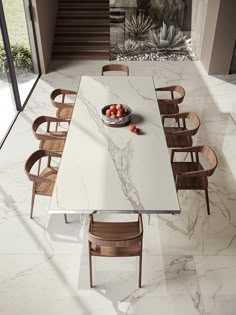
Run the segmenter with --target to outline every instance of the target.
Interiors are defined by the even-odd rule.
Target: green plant
[[[131,39],[129,39],[124,42],[125,43],[119,43],[116,48],[116,52],[124,54],[129,55],[140,52],[143,48],[142,44],[139,42],[135,41]]]
[[[17,73],[24,73],[30,71],[32,71],[32,63],[31,54],[28,48],[18,44],[16,44],[11,46],[11,51],[14,65]],[[3,45],[0,45],[0,73],[1,75],[5,75],[9,72],[8,63],[7,61],[5,49]]]
[[[183,32],[179,31],[176,30],[175,26],[171,25],[169,28],[163,21],[163,26],[161,27],[159,32],[154,31],[154,30],[150,31],[148,36],[147,43],[148,46],[155,49],[160,51],[163,50],[167,50],[165,51],[172,50],[184,50],[189,45],[190,41],[185,38],[187,37],[183,35]]]
[[[151,18],[146,16],[142,14],[138,15],[132,15],[129,21],[126,18],[124,28],[129,37],[136,40],[144,40],[148,35],[149,31],[153,29],[154,27],[154,25]]]

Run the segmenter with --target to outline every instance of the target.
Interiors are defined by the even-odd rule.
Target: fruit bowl
[[[111,105],[104,106],[101,111],[102,113],[102,119],[104,124],[108,126],[115,127],[122,127],[127,125],[130,123],[132,111],[127,105],[119,104],[109,104]]]

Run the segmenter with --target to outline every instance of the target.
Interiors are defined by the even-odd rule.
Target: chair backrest
[[[48,136],[44,136],[46,135],[37,131],[40,126],[45,123],[47,124],[47,128],[46,131],[50,131],[50,123],[67,122],[67,120],[65,119],[61,119],[56,117],[46,116],[38,116],[34,121],[32,125],[32,130],[35,136],[38,140],[45,140],[46,138],[51,139],[58,139],[58,137],[53,137],[52,135]]]
[[[184,99],[185,95],[185,90],[182,86],[176,85],[172,86],[168,86],[154,89],[157,91],[164,91],[168,92],[168,90],[171,94],[171,98],[163,99],[158,99],[158,103],[165,103],[171,105],[171,104],[176,105],[182,103]],[[174,97],[174,92],[176,92],[180,95],[178,97]]]
[[[52,105],[56,107],[57,108],[62,107],[60,106],[67,104],[65,105],[73,106],[74,104],[74,102],[65,103],[65,96],[68,95],[76,95],[77,93],[76,91],[61,89],[56,89],[51,92],[50,97]],[[61,96],[61,102],[54,100],[59,96]]]
[[[193,124],[195,128],[194,127],[195,133],[196,133],[199,128],[201,123],[199,118],[197,114],[193,112],[186,112],[185,114],[185,118],[190,120]]]
[[[176,134],[180,134],[178,135],[185,134],[191,136],[195,135],[197,132],[200,126],[200,120],[197,114],[193,112],[185,112],[183,113],[177,113],[179,114],[170,115],[170,118],[177,120],[179,123],[180,124],[182,119],[182,124],[183,126],[185,130],[181,131],[177,131]],[[192,128],[186,129],[185,128],[187,128],[186,125],[186,120],[192,121],[191,122],[193,126]],[[168,115],[164,115],[163,118],[163,122],[165,118],[168,118]]]
[[[38,150],[34,152],[33,152],[27,160],[25,164],[25,172],[29,179],[30,180],[36,182],[38,178],[38,176],[34,174],[31,173],[31,170],[35,163],[39,161],[44,157],[48,157],[49,158],[54,157],[58,157],[60,158],[62,154],[57,152],[42,150]]]
[[[42,126],[42,124],[47,122],[47,116],[40,116],[38,117],[34,120],[34,121],[32,125],[32,130],[36,138],[40,140],[42,139],[41,134],[38,133],[37,130],[38,129],[41,124]]]
[[[143,235],[143,227],[142,218],[141,214],[139,214],[137,223],[138,227],[138,232],[136,235],[132,235],[132,237],[122,237],[122,229],[121,232],[121,236],[119,240],[112,238],[112,236],[108,239],[109,238],[104,238],[93,235],[92,226],[94,221],[93,220],[93,215],[90,215],[89,228],[89,233],[88,237],[89,241],[95,245],[101,246],[114,247],[126,247],[133,246],[139,244],[142,239]],[[128,225],[125,224],[128,222],[124,222],[123,228],[127,227],[128,230]]]
[[[111,71],[120,71],[125,72],[129,77],[129,67],[125,65],[119,64],[108,64],[110,65],[106,65],[102,67],[102,76],[104,72]]]
[[[211,168],[207,169],[207,176],[211,176],[214,172],[218,164],[218,160],[216,155],[215,153],[210,147],[206,146],[200,146],[199,149],[199,153],[203,154],[209,162],[211,166]]]
[[[179,102],[179,104],[183,102],[185,95],[185,90],[182,86],[176,85],[174,86],[173,87],[173,92],[177,92],[179,95],[179,97],[177,98]]]

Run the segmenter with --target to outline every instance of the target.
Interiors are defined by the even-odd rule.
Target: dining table
[[[170,161],[170,155],[167,147],[156,95],[154,81],[152,76],[126,76],[108,75],[106,76],[82,76],[80,82],[66,141],[49,207],[49,213],[56,214],[89,214],[95,211],[100,212],[120,213],[173,214],[181,213]],[[130,131],[128,126],[116,128],[108,126],[103,123],[101,110],[105,106],[111,104],[122,104],[132,109],[131,123],[136,125],[140,130],[139,134]]]

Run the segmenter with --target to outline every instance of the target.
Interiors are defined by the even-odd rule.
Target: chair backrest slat
[[[111,65],[106,65],[102,67],[102,74],[103,76],[104,72],[113,71],[120,71],[125,72],[129,77],[129,67],[125,65],[119,64],[109,64]]]

